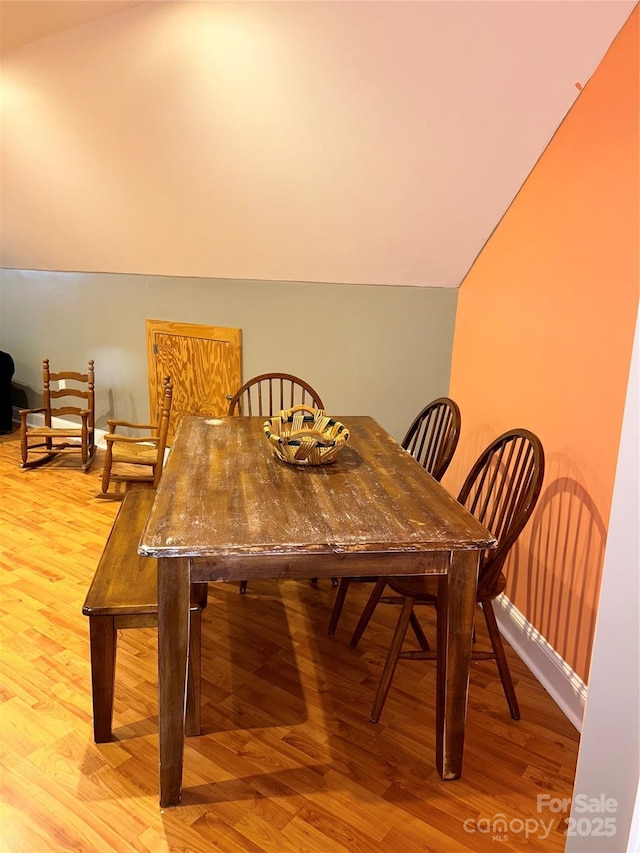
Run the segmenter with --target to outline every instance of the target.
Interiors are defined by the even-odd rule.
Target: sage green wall
[[[0,281],[0,349],[10,352],[16,364],[14,405],[37,404],[41,381],[41,359],[48,356],[54,369],[82,369],[90,357],[96,364],[98,428],[105,428],[107,416],[145,422],[149,418],[145,329],[145,318],[242,328],[244,379],[265,371],[287,371],[305,378],[319,391],[330,414],[369,413],[400,441],[417,411],[428,401],[448,392],[457,293],[456,289],[201,279],[134,275],[2,270]]]

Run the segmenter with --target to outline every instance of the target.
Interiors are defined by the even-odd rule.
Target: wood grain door
[[[158,413],[162,394],[162,384],[164,376],[170,376],[173,383],[173,398],[169,434],[170,444],[181,417],[186,414],[206,415],[212,417],[225,417],[228,409],[228,399],[241,385],[241,329],[153,320],[146,320],[146,327],[150,413]]]

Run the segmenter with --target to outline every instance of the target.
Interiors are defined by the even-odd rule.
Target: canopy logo
[[[464,831],[468,833],[477,832],[490,834],[494,841],[507,841],[510,835],[522,835],[526,838],[534,837],[545,840],[553,828],[555,822],[553,818],[546,821],[536,818],[529,818],[525,819],[515,818],[508,820],[504,814],[498,813],[491,818],[474,820],[468,818],[463,825]]]

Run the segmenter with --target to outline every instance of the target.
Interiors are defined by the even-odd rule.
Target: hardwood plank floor
[[[370,724],[368,716],[397,610],[381,605],[357,650],[349,648],[348,639],[371,586],[353,584],[335,637],[325,632],[335,591],[328,582],[251,582],[246,596],[240,596],[237,585],[210,584],[210,603],[203,615],[203,736],[186,741],[183,806],[161,811],[158,805],[156,631],[152,629],[122,630],[119,637],[113,742],[97,745],[92,741],[88,622],[80,610],[119,503],[99,499],[101,456],[87,476],[80,471],[76,457],[61,457],[37,470],[20,471],[18,433],[0,438],[0,845],[2,853],[53,851],[226,851],[294,853],[415,853],[419,851],[564,850],[564,815],[537,810],[537,794],[571,797],[579,735],[511,649],[507,649],[522,712],[521,722],[511,721],[494,664],[474,663],[470,691],[463,779],[442,783],[435,769],[434,732],[435,669],[429,662],[401,661],[379,724]],[[424,607],[424,623],[429,636],[434,636],[432,614]],[[478,642],[487,641],[478,619]]]

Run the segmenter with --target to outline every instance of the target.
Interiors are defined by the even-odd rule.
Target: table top
[[[335,417],[349,427],[351,436],[334,463],[317,466],[293,466],[278,459],[263,432],[264,417],[232,417],[219,419],[185,416],[180,423],[138,550],[143,555],[159,557],[206,557],[220,559],[243,556],[345,554],[448,551],[494,547],[495,538],[438,483],[371,417],[346,415]]]

